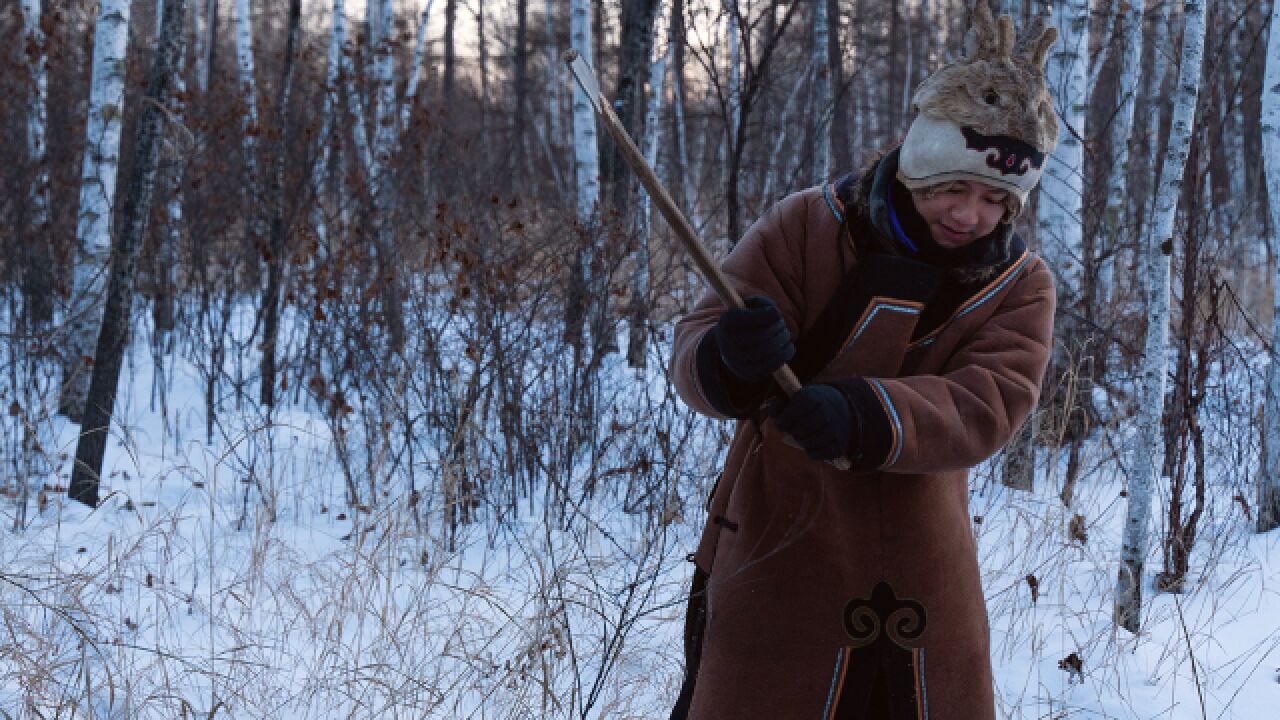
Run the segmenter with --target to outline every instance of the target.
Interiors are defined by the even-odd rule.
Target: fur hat
[[[1049,50],[1057,38],[1057,28],[1045,27],[1042,16],[1034,21],[1015,46],[1013,21],[1008,15],[994,20],[987,0],[976,0],[961,59],[936,71],[919,86],[912,101],[918,113],[903,141],[898,178],[907,188],[918,189],[954,180],[976,180],[1009,190],[1023,204],[1041,176],[1045,161],[1056,145],[1058,125],[1053,103],[1042,70]]]

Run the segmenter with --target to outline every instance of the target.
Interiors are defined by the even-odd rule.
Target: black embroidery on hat
[[[965,148],[982,151],[995,150],[995,154],[987,153],[986,160],[988,166],[999,171],[1003,175],[1014,174],[1022,176],[1032,167],[1039,169],[1043,166],[1045,155],[1026,142],[1011,137],[999,135],[985,135],[967,126],[960,128],[967,144]]]

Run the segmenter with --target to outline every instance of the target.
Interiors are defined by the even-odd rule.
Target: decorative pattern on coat
[[[887,582],[881,581],[873,589],[869,598],[854,598],[845,607],[843,619],[845,630],[852,641],[851,645],[840,648],[823,716],[824,720],[923,720],[928,714],[924,681],[924,648],[914,646],[926,630],[927,612],[921,602],[899,597]]]

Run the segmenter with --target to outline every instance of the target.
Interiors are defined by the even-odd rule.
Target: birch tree
[[[179,151],[173,153],[174,160],[165,177],[167,199],[166,208],[166,226],[160,235],[156,265],[158,274],[157,290],[153,308],[154,330],[152,348],[157,377],[163,378],[162,355],[168,351],[174,321],[173,298],[178,279],[178,249],[181,241],[183,217],[183,179],[186,165]],[[181,45],[181,54],[172,64],[171,92],[167,100],[167,113],[170,121],[177,127],[183,126],[186,112],[186,84],[183,71],[187,45],[184,41]],[[164,42],[162,21],[157,20],[157,46]],[[158,0],[157,18],[162,18],[164,0]],[[193,16],[198,19],[201,13],[197,3]],[[179,147],[184,146],[178,138],[174,138]],[[195,36],[200,35],[197,21]]]
[[[208,92],[210,70],[216,45],[217,33],[217,16],[218,0],[204,0],[203,14],[204,24],[203,30],[196,29],[197,44],[195,52],[197,60],[196,73],[197,86],[202,96]],[[199,19],[202,15],[197,1],[195,16]]]
[[[403,347],[405,336],[397,270],[393,214],[395,194],[391,159],[397,148],[397,110],[394,78],[395,44],[393,36],[394,14],[392,0],[373,0],[379,31],[374,45],[376,54],[375,71],[377,90],[374,174],[370,176],[374,184],[374,199],[377,216],[376,227],[382,310],[391,350],[396,351]]]
[[[333,146],[333,136],[332,121],[335,108],[340,101],[338,91],[340,82],[341,60],[345,38],[345,6],[343,0],[333,0],[331,15],[331,29],[325,73],[325,94],[322,102],[318,146],[310,176],[313,199],[309,212],[310,223],[316,234],[319,256],[322,260],[328,258],[331,253],[328,218],[325,207],[326,194],[325,190]]]
[[[829,57],[829,29],[828,8],[826,0],[817,0],[813,5],[813,47],[811,61],[814,82],[810,117],[814,125],[813,138],[814,165],[812,181],[817,184],[826,182],[830,174],[830,143],[822,141],[827,137],[826,127],[832,111],[832,90]]]
[[[1088,100],[1086,77],[1088,50],[1088,0],[1055,0],[1053,7],[1053,24],[1059,28],[1060,38],[1045,67],[1046,81],[1058,103],[1060,118],[1058,144],[1047,164],[1039,188],[1037,228],[1040,245],[1056,275],[1060,304],[1068,307],[1079,297],[1084,263],[1082,210],[1083,146],[1085,111]]]
[[[629,367],[645,368],[648,336],[649,308],[650,262],[649,242],[651,231],[651,199],[646,191],[641,191],[637,216],[635,264],[633,269],[630,331],[627,356]],[[670,42],[660,52],[658,39],[666,32],[660,17],[654,28],[653,57],[650,67],[648,86],[649,90],[644,123],[644,135],[641,146],[649,167],[656,167],[661,134],[659,119],[664,95],[666,74],[671,52]]]
[[[1277,262],[1273,288],[1273,323],[1263,422],[1263,463],[1258,482],[1257,513],[1257,532],[1266,532],[1280,526],[1280,262]],[[1280,258],[1280,2],[1273,2],[1271,13],[1262,96],[1262,138],[1265,179],[1269,200],[1272,256]]]
[[[133,295],[133,284],[138,254],[146,233],[158,164],[165,104],[173,78],[173,70],[181,54],[185,0],[165,0],[160,39],[149,75],[146,98],[134,139],[132,173],[124,200],[121,227],[111,252],[110,275],[96,348],[97,361],[92,367],[92,378],[82,420],[68,496],[92,507],[98,504],[99,480],[128,334]]]
[[[253,205],[264,195],[258,166],[257,141],[260,131],[257,104],[257,85],[255,77],[255,64],[253,50],[253,29],[251,0],[235,0],[235,45],[238,63],[240,96],[244,107],[242,119],[242,143],[247,179],[245,186],[251,206],[248,213],[249,230],[257,243],[263,235],[263,224],[260,214]]]
[[[46,110],[48,78],[45,35],[41,27],[42,0],[21,0],[29,78],[26,97],[27,114],[26,132],[28,165],[32,174],[28,195],[28,213],[27,224],[31,232],[23,268],[23,287],[26,315],[33,325],[44,325],[52,319],[52,260],[47,233],[49,224],[49,174],[46,142],[47,122]]]
[[[415,34],[414,53],[404,99],[401,104],[400,117],[400,132],[406,132],[409,126],[411,112],[415,109],[425,55],[427,30],[430,14],[434,0],[427,0],[426,5],[422,9]]]
[[[68,319],[68,343],[64,356],[64,371],[59,411],[74,421],[81,420],[88,391],[95,344],[102,317],[107,265],[110,253],[112,212],[115,197],[124,106],[124,87],[130,6],[129,0],[100,0],[95,22],[89,99],[76,234],[76,254],[72,301]]]
[[[577,216],[580,226],[584,228],[592,227],[600,195],[600,164],[596,123],[589,100],[578,84],[573,83],[572,113]],[[584,239],[580,253],[576,256],[571,274],[566,319],[566,337],[576,345],[580,340],[591,281],[593,254],[590,242]],[[570,9],[570,34],[572,46],[588,64],[593,66],[591,17],[588,0],[573,0]]]
[[[274,164],[268,181],[269,191],[267,200],[271,214],[268,241],[268,252],[264,253],[267,270],[267,282],[263,298],[263,337],[260,364],[260,402],[268,408],[274,407],[274,390],[276,383],[276,354],[284,279],[288,264],[285,217],[285,172],[289,146],[292,139],[292,116],[290,99],[301,12],[301,0],[290,0],[289,5],[282,75],[276,103],[280,129],[273,153]]]
[[[1123,53],[1118,63],[1117,111],[1111,121],[1109,130],[1112,153],[1107,190],[1107,201],[1101,226],[1102,232],[1113,236],[1111,242],[1101,242],[1098,246],[1112,250],[1099,264],[1097,281],[1093,284],[1096,290],[1096,302],[1099,308],[1110,301],[1114,276],[1114,236],[1123,225],[1125,209],[1131,202],[1128,196],[1129,148],[1133,127],[1144,36],[1142,30],[1143,0],[1122,1],[1115,11],[1115,30]]]
[[[1169,330],[1170,266],[1173,247],[1173,227],[1185,169],[1199,90],[1205,33],[1205,6],[1198,0],[1187,0],[1183,5],[1184,27],[1177,85],[1173,98],[1173,117],[1156,196],[1152,223],[1144,241],[1144,250],[1150,258],[1147,276],[1147,327],[1139,384],[1136,440],[1132,446],[1128,490],[1128,505],[1121,546],[1121,562],[1116,583],[1114,617],[1119,625],[1132,632],[1138,632],[1141,607],[1143,569],[1149,543],[1149,531],[1152,497],[1164,452],[1160,432],[1165,393]]]

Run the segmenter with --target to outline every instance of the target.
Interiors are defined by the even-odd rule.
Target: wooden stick
[[[693,228],[647,162],[601,92],[593,70],[575,49],[568,49],[562,57],[608,132],[618,145],[629,166],[633,169],[654,202],[719,298],[731,308],[744,308],[742,298],[730,284],[718,265],[699,241]],[[801,384],[791,368],[785,364],[773,372],[773,378],[789,398],[801,389]],[[850,470],[850,461],[842,457],[828,462],[840,470]]]
[[[563,58],[609,133],[617,143],[629,166],[635,171],[650,197],[693,259],[697,267],[721,300],[731,308],[743,308],[744,304],[740,296],[730,284],[718,265],[699,241],[693,228],[646,161],[610,105],[604,99],[590,67],[576,50],[570,49],[564,53]],[[801,384],[792,369],[785,364],[772,375],[788,397],[799,391]]]

